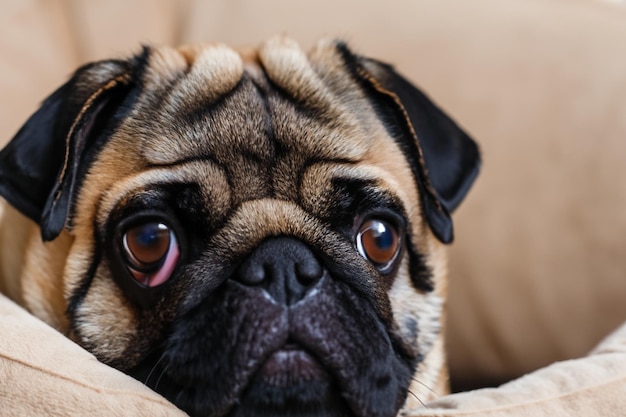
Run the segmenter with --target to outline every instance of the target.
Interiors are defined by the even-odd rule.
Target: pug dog
[[[404,414],[448,390],[443,333],[447,278],[445,246],[454,239],[450,213],[460,204],[478,173],[480,159],[477,144],[421,92],[387,64],[355,54],[341,41],[322,41],[307,54],[291,39],[277,36],[254,50],[238,51],[220,44],[179,47],[145,47],[141,53],[126,59],[100,61],[83,66],[41,105],[0,154],[0,194],[8,201],[0,230],[1,290],[106,363],[142,381],[192,416],[263,416],[390,417]]]

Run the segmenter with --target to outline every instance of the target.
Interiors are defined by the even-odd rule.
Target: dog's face
[[[288,39],[276,38],[255,51],[240,54],[224,46],[148,49],[129,60],[105,61],[85,66],[44,104],[0,155],[0,192],[20,211],[38,223],[46,245],[40,245],[36,269],[25,267],[21,277],[24,288],[36,286],[24,303],[52,323],[67,322],[67,334],[103,361],[138,378],[194,416],[395,416],[404,407],[443,391],[445,383],[441,331],[446,272],[444,246],[453,237],[449,212],[457,206],[476,176],[479,160],[476,144],[409,83],[384,64],[352,54],[343,43],[322,42],[307,55]],[[27,271],[42,271],[51,258],[64,265],[45,279]],[[61,294],[62,302],[45,294]]]

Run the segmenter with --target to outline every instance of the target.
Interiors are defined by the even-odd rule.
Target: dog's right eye
[[[155,221],[144,223],[128,228],[122,237],[122,248],[127,266],[134,279],[141,284],[148,287],[155,287],[167,281],[173,272],[180,256],[177,239],[170,227],[161,222]]]

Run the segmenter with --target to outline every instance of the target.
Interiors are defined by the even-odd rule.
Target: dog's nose
[[[259,245],[242,265],[234,277],[239,282],[248,286],[262,286],[276,302],[289,306],[295,304],[305,296],[308,289],[313,288],[323,275],[323,268],[310,248],[305,244],[297,239],[285,237],[280,237],[268,240]]]

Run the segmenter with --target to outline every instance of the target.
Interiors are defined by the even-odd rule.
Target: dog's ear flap
[[[469,190],[477,175],[480,167],[480,156],[477,144],[423,93],[395,71],[391,66],[374,60],[353,55],[344,44],[339,43],[338,48],[348,66],[367,91],[378,114],[411,163],[414,175],[419,188],[424,215],[436,237],[445,244],[453,241],[453,228],[450,214],[461,202]]]
[[[69,217],[81,161],[94,138],[102,128],[99,118],[111,115],[112,106],[119,104],[120,97],[128,88],[131,78],[131,61],[103,61],[87,65],[77,70],[71,79],[48,97],[0,153],[0,194],[19,211],[40,225],[43,241],[49,241],[57,237],[64,228]]]

